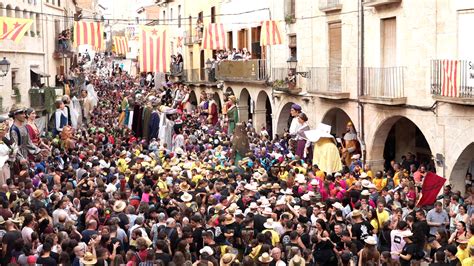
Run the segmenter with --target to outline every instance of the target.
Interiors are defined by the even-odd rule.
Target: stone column
[[[266,128],[266,109],[259,109],[254,111],[254,119],[253,124],[255,129],[258,134],[265,125]]]
[[[238,108],[239,122],[247,122],[249,117],[249,111],[248,113],[249,106],[247,105],[238,105],[237,108]]]

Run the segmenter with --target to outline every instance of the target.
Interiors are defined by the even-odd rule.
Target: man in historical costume
[[[239,161],[241,161],[246,155],[250,150],[249,143],[249,141],[245,124],[241,123],[239,123],[236,127],[233,135],[232,136],[232,148],[235,155],[234,158],[234,162],[236,166],[239,165]]]
[[[171,149],[172,145],[172,141],[174,125],[174,121],[171,118],[172,115],[176,113],[176,110],[166,106],[162,105],[160,108],[161,116],[160,114],[159,139],[163,141],[160,143],[166,143],[168,149]]]
[[[156,97],[151,103],[152,107],[153,108],[150,116],[149,131],[149,138],[152,139],[158,139],[158,137],[160,126],[160,112],[158,111],[159,101]]]
[[[142,113],[143,121],[143,138],[145,139],[149,139],[150,133],[150,126],[149,128],[151,117],[151,113],[153,109],[151,102],[157,97],[153,96],[149,96],[146,105],[143,109],[143,115]]]
[[[12,155],[13,157],[14,146],[12,146],[13,143],[6,136],[8,132],[8,127],[7,123],[5,123],[6,118],[0,117],[0,186],[4,184],[6,184],[6,180],[10,178],[10,169],[9,162]]]
[[[129,117],[130,112],[129,107],[128,95],[127,92],[124,92],[123,98],[121,104],[121,113],[119,117],[119,121],[118,122],[119,126],[126,126],[128,125]]]
[[[89,124],[94,106],[93,105],[91,96],[90,98],[87,90],[82,90],[81,92],[81,96],[80,100],[81,106],[82,111],[81,112],[83,120],[82,122],[87,126]]]
[[[137,138],[141,138],[143,134],[143,108],[144,110],[143,103],[143,95],[139,93],[137,93],[135,97],[135,104],[133,109],[133,113],[132,130]]]
[[[288,122],[288,131],[290,139],[289,138],[288,145],[290,150],[294,153],[296,152],[297,141],[296,137],[299,129],[300,129],[301,125],[298,121],[298,117],[301,112],[302,114],[302,109],[300,105],[296,104],[292,104],[290,111],[290,114]]]
[[[352,122],[348,122],[346,128],[346,132],[343,137],[343,146],[341,150],[341,156],[346,166],[349,166],[351,163],[351,158],[355,155],[361,155],[360,143],[357,136],[354,126]]]
[[[309,152],[308,149],[311,143],[307,139],[304,132],[311,130],[307,122],[308,118],[306,114],[304,113],[300,113],[297,118],[298,124],[298,130],[297,130],[295,138],[296,142],[296,150],[295,154],[301,158],[304,159],[306,158]]]
[[[208,124],[210,124],[213,126],[215,126],[218,122],[218,107],[216,102],[213,98],[213,95],[209,95],[208,97],[209,97],[208,113],[208,117],[207,118]]]
[[[331,126],[322,123],[321,122],[315,130],[306,131],[305,134],[308,140],[314,143],[313,160],[313,165],[317,164],[320,170],[329,174],[331,174],[342,170],[342,165],[340,155],[334,137],[330,134],[331,130]]]
[[[228,106],[227,111],[228,126],[227,130],[229,135],[232,135],[239,120],[238,111],[238,107],[237,109],[236,102],[237,102],[236,97],[232,95],[233,96],[229,96],[229,98],[230,106]]]
[[[28,159],[28,155],[35,155],[40,154],[47,155],[49,150],[43,150],[33,144],[28,133],[26,126],[26,108],[20,105],[14,104],[10,111],[9,116],[15,120],[10,128],[10,137],[14,144],[18,147],[18,151],[16,154],[16,159],[18,162],[23,159]]]
[[[63,95],[62,99],[61,99],[64,104],[66,111],[67,117],[67,121],[68,121],[67,125],[72,126],[72,119],[73,117],[72,112],[74,111],[71,107],[71,101],[69,95]]]

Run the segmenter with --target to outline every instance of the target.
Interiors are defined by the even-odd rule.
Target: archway
[[[386,169],[390,169],[392,160],[396,162],[401,162],[403,167],[408,167],[412,163],[419,167],[420,164],[431,165],[432,151],[424,135],[417,125],[407,118],[400,116],[396,116],[387,119],[381,123],[373,137],[373,144],[371,150],[371,159],[377,161],[383,161],[383,167]],[[407,157],[407,160],[403,160],[402,157]],[[436,169],[428,169],[434,171]]]
[[[322,123],[326,124],[331,126],[331,134],[335,135],[338,138],[342,138],[346,132],[347,124],[349,122],[353,122],[345,111],[339,108],[332,108],[325,114],[322,120]]]
[[[286,130],[287,132],[290,126],[291,122],[290,112],[291,108],[291,107],[294,103],[292,102],[288,102],[282,108],[278,117],[278,121],[276,131],[278,132],[276,133],[280,135],[280,138]]]
[[[247,122],[250,119],[252,119],[251,104],[251,98],[249,93],[247,89],[243,88],[240,94],[239,100],[238,102],[239,120],[243,122]]]
[[[258,130],[265,128],[271,138],[273,136],[272,127],[272,109],[270,99],[268,95],[264,90],[260,91],[257,97],[255,112],[255,128]]]
[[[450,177],[449,182],[455,185],[455,189],[463,191],[465,190],[465,178],[467,173],[474,174],[474,142],[466,147],[459,156],[456,161],[452,169]],[[474,186],[472,183],[471,186]]]
[[[235,95],[235,94],[232,88],[231,87],[227,87],[225,91],[225,95],[226,94],[230,96],[231,95]]]
[[[218,109],[218,113],[220,113],[222,109],[222,105],[220,97],[218,93],[216,92],[213,94],[213,98],[217,105]]]

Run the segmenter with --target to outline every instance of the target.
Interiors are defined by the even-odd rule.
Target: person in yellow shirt
[[[193,183],[198,184],[199,181],[203,179],[203,177],[200,173],[199,175],[196,168],[192,168],[194,169],[191,169],[192,181]]]
[[[472,246],[468,249],[470,253],[470,256],[469,257],[464,259],[463,261],[462,259],[462,266],[470,266],[474,265],[474,246]]]
[[[166,180],[166,176],[165,176],[162,171],[160,174],[160,178],[157,184],[157,188],[159,193],[160,198],[162,198],[162,199],[167,197],[169,192],[168,186]]]
[[[271,237],[272,245],[275,246],[280,242],[280,237],[278,233],[274,230],[275,224],[272,218],[270,218],[264,223],[264,227],[267,228],[261,232],[264,234],[267,232],[269,232],[271,233]]]
[[[288,179],[289,172],[286,169],[286,165],[282,163],[280,166],[280,168],[278,174],[279,179],[286,182]]]
[[[390,216],[387,210],[385,210],[385,206],[384,202],[379,201],[377,204],[377,211],[376,209],[377,217],[379,225],[383,225],[385,222],[389,220],[389,216]]]
[[[457,242],[458,244],[456,256],[459,260],[459,261],[463,262],[465,259],[470,257],[469,250],[467,247],[468,242],[467,239],[458,239]]]
[[[383,179],[383,173],[381,171],[377,171],[374,178],[373,178],[372,182],[375,186],[377,191],[380,192],[385,188],[387,181],[384,177]]]
[[[372,181],[374,177],[373,172],[371,169],[371,168],[370,164],[366,163],[364,166],[364,171],[367,175],[370,178],[368,179]]]
[[[117,162],[117,169],[118,169],[120,173],[124,173],[128,168],[128,164],[126,156],[127,152],[126,151],[122,151],[119,156],[119,158]],[[130,160],[129,158],[128,160]]]

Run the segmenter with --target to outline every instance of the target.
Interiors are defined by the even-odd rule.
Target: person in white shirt
[[[406,243],[403,237],[403,233],[407,230],[409,230],[408,225],[405,221],[400,221],[397,226],[397,229],[391,231],[390,235],[391,241],[391,249],[392,259],[397,260],[398,262],[399,256],[399,255],[395,255],[396,252],[396,254],[400,254],[402,251]]]

